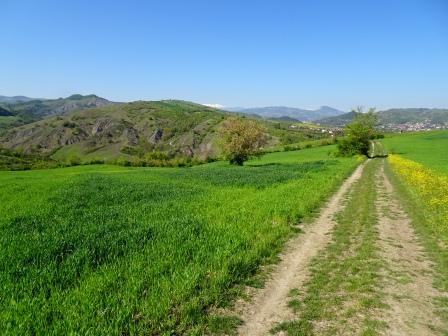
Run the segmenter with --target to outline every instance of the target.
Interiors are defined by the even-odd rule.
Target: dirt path
[[[287,306],[289,291],[303,284],[308,275],[307,266],[311,260],[323,249],[330,239],[329,234],[334,225],[333,215],[340,211],[344,197],[351,185],[361,177],[365,163],[357,168],[353,174],[345,181],[339,190],[330,200],[322,210],[320,216],[310,225],[305,228],[305,232],[289,243],[284,253],[281,257],[281,261],[275,268],[270,279],[266,283],[264,288],[259,290],[250,303],[241,303],[237,309],[238,312],[244,322],[237,332],[241,335],[268,335],[270,330],[276,322],[280,322],[291,317],[292,312]]]
[[[244,322],[238,330],[239,335],[269,335],[270,330],[280,322],[301,321],[309,322],[312,330],[318,334],[325,331],[329,335],[359,334],[362,330],[371,330],[368,334],[397,335],[443,335],[448,329],[437,313],[441,308],[436,305],[436,297],[448,297],[433,287],[433,267],[418,241],[410,220],[396,196],[395,192],[384,171],[384,160],[375,159],[359,167],[330,200],[314,223],[305,228],[305,232],[289,243],[282,256],[281,261],[274,269],[264,288],[256,290],[252,302],[239,302],[236,311]],[[309,290],[307,281],[315,275],[319,281],[319,267],[312,267],[314,273],[310,273],[310,264],[321,252],[325,252],[317,262],[322,264],[326,284],[334,284],[330,286],[324,285],[316,292],[321,301],[319,314],[311,305],[312,314],[307,314],[308,302],[299,311],[294,312],[288,305],[290,291],[298,288],[300,293]],[[327,254],[332,245],[334,252],[339,245],[344,246],[342,251],[353,251],[354,255],[347,253]],[[372,249],[372,260],[366,260],[368,248]],[[300,324],[291,334],[300,334]],[[279,335],[286,335],[286,329],[281,329]],[[341,230],[351,234],[341,236]],[[351,317],[352,324],[344,323]],[[360,281],[353,281],[355,275]],[[377,265],[370,269],[369,265]]]
[[[432,285],[433,279],[432,266],[417,240],[409,218],[403,210],[395,196],[393,187],[384,172],[383,164],[377,174],[377,182],[378,198],[376,204],[378,211],[378,226],[380,237],[381,256],[386,262],[386,268],[384,272],[384,291],[386,295],[386,303],[390,308],[382,319],[389,325],[383,334],[387,335],[441,335],[447,327],[443,325],[436,313],[437,307],[434,306],[434,298],[442,295]]]

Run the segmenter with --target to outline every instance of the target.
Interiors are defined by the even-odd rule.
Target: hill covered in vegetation
[[[8,129],[37,121],[49,116],[60,115],[65,115],[75,111],[111,105],[115,103],[94,95],[83,95],[75,94],[66,98],[52,99],[33,99],[21,96],[11,97],[7,97],[1,96],[0,103],[0,109],[8,111],[9,115],[0,114],[0,133],[4,133]]]
[[[57,161],[78,160],[104,160],[129,159],[136,157],[154,156],[156,158],[170,158],[181,157],[205,160],[219,156],[218,130],[222,122],[235,115],[198,104],[182,101],[168,100],[166,101],[141,101],[123,104],[115,104],[73,112],[68,114],[46,117],[39,121],[11,129],[0,138],[0,146],[27,154],[38,154],[51,157]],[[292,123],[256,120],[265,127],[268,138],[268,147],[289,144],[312,139],[317,139],[327,136],[312,128],[291,127]]]
[[[3,116],[13,116],[14,114],[8,110],[4,108],[0,107],[0,117]]]
[[[405,108],[401,109],[391,109],[377,112],[380,128],[391,130],[424,130],[442,128],[448,128],[448,109],[411,108]],[[353,120],[357,113],[352,111],[348,113],[336,116],[321,119],[317,121],[319,124],[340,127],[344,126]]]

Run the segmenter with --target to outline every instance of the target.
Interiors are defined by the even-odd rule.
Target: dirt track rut
[[[282,321],[291,317],[291,310],[287,307],[288,295],[290,290],[303,284],[307,277],[307,265],[317,253],[323,249],[330,239],[329,234],[335,223],[333,219],[334,214],[341,210],[343,198],[353,183],[357,181],[362,175],[364,164],[361,164],[354,172],[343,184],[338,191],[323,208],[318,218],[310,225],[305,228],[305,232],[290,242],[281,257],[281,261],[275,268],[270,279],[266,283],[264,288],[258,292],[250,303],[243,304],[238,310],[244,323],[238,330],[239,335],[249,335],[253,336],[262,335],[268,335],[270,330],[276,322]]]
[[[416,235],[411,225],[411,221],[396,198],[394,189],[384,172],[384,166],[380,167],[377,178],[378,198],[376,204],[378,211],[378,226],[380,237],[381,256],[385,260],[384,281],[384,291],[386,295],[386,304],[390,307],[382,319],[388,324],[384,332],[385,335],[416,335],[420,336],[431,335],[441,335],[445,327],[436,312],[438,308],[434,304],[435,298],[444,295],[433,287],[433,266],[425,254],[417,239]]]
[[[375,165],[376,177],[376,197],[375,206],[377,219],[376,226],[378,231],[377,246],[382,265],[379,288],[384,299],[385,307],[378,311],[371,311],[371,318],[384,322],[384,326],[379,333],[385,335],[443,335],[448,329],[437,313],[438,308],[434,303],[437,297],[447,296],[433,288],[433,267],[419,243],[408,216],[397,198],[393,187],[385,173],[383,160],[382,164]],[[289,242],[282,256],[279,264],[275,266],[264,288],[255,291],[253,298],[250,302],[244,301],[237,304],[236,311],[243,321],[238,331],[238,335],[269,335],[270,331],[277,323],[298,318],[287,305],[289,292],[297,287],[302,291],[309,276],[308,267],[311,261],[325,248],[332,238],[332,230],[336,224],[333,216],[344,209],[348,192],[353,184],[362,178],[365,165],[372,164],[368,161],[358,167],[352,175],[346,180],[338,191],[323,208],[318,218],[304,229],[304,233]],[[341,336],[346,334],[341,330]]]

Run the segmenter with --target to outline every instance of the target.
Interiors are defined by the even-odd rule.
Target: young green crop
[[[415,161],[435,170],[448,175],[448,130],[443,131],[438,131],[398,134],[393,135],[381,140],[385,144],[387,151],[391,154],[397,154],[407,159]]]
[[[207,325],[207,308],[228,301],[231,288],[238,283],[243,283],[264,263],[271,261],[294,230],[290,225],[309,215],[357,164],[355,159],[330,158],[327,149],[316,148],[297,152],[271,154],[244,167],[232,167],[221,162],[189,168],[128,168],[112,166],[84,166],[49,170],[0,173],[0,319],[0,329],[7,334],[31,334],[50,335],[75,333],[96,335],[141,334],[203,334]]]

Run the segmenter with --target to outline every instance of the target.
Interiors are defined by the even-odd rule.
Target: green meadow
[[[359,162],[354,158],[335,158],[328,153],[335,148],[329,146],[303,150],[269,154],[242,167],[236,167],[220,162],[187,168],[137,168],[99,165],[17,172],[0,171],[0,330],[5,334],[56,335],[65,334],[110,335],[145,334],[169,335],[174,334],[202,334],[212,329],[210,308],[226,305],[234,296],[235,285],[248,283],[261,265],[273,262],[286,240],[299,230],[294,225],[312,214]]]
[[[448,174],[448,133],[447,129],[442,131],[420,132],[416,133],[394,134],[383,139],[381,139],[390,154],[398,154],[407,159],[415,161],[439,172]]]

